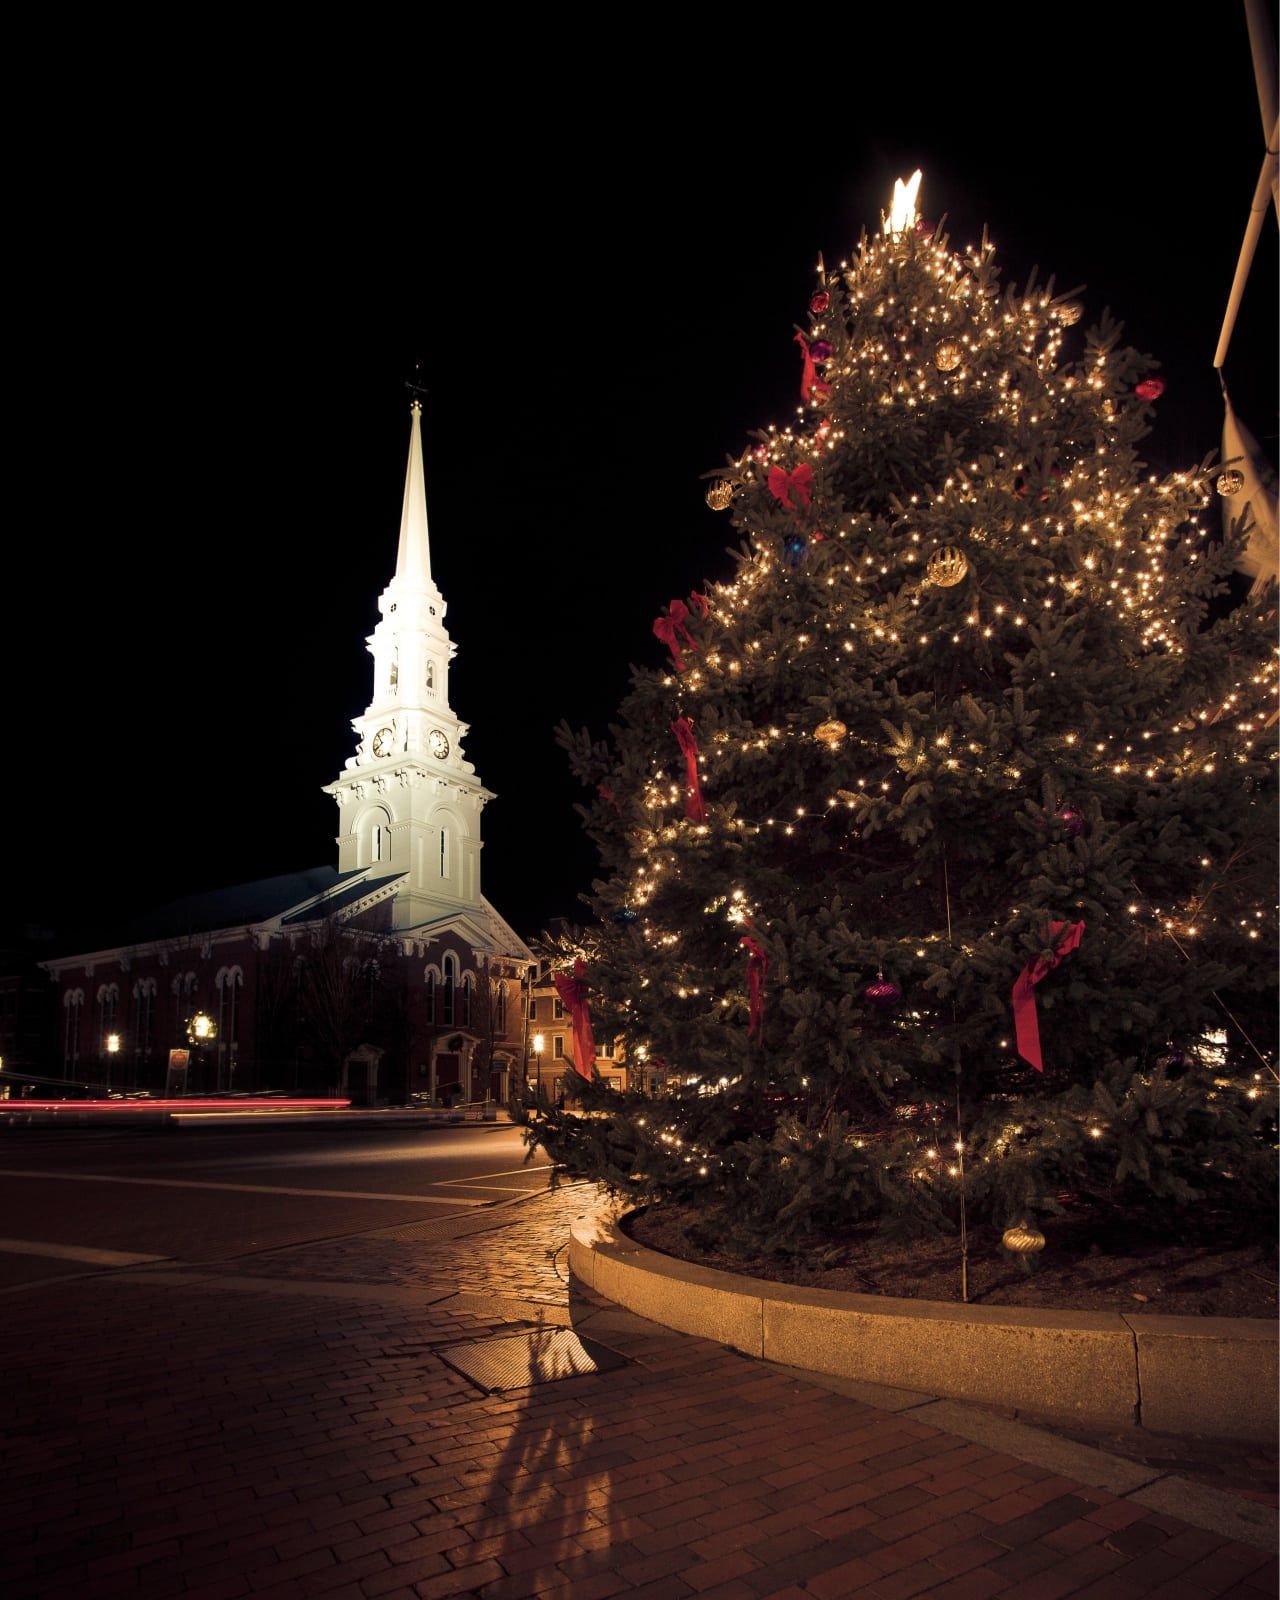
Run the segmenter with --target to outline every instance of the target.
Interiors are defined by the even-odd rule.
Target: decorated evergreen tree
[[[949,1229],[962,1214],[1004,1228],[1071,1205],[1135,1210],[1182,1232],[1223,1208],[1271,1233],[1275,1119],[1275,583],[1232,606],[1226,582],[1249,540],[1247,527],[1222,540],[1212,508],[1233,479],[1212,464],[1155,477],[1137,454],[1164,385],[1106,314],[1086,332],[1080,299],[1046,284],[1002,291],[990,243],[954,252],[944,231],[915,221],[913,191],[900,185],[893,215],[836,270],[820,269],[798,344],[801,406],[792,425],[763,430],[707,492],[743,536],[730,576],[671,604],[655,624],[657,665],[641,667],[606,743],[562,727],[561,740],[594,799],[582,812],[604,869],[590,900],[595,919],[560,947],[583,960],[578,983],[598,1036],[622,1035],[631,1061],[667,1084],[658,1098],[581,1083],[565,1109],[546,1106],[528,1134],[562,1162],[639,1201],[677,1200],[705,1212],[705,1234],[738,1249],[804,1250],[858,1219],[879,1218],[901,1230]]]

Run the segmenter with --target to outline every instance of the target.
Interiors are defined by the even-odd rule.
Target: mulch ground
[[[967,1267],[968,1301],[981,1304],[1180,1315],[1276,1318],[1278,1302],[1275,1250],[1228,1239],[1186,1244],[1143,1235],[1137,1224],[1064,1216],[1039,1222],[1047,1244],[1026,1269],[1001,1248],[996,1231],[982,1227],[969,1232]],[[783,1283],[866,1294],[950,1302],[961,1302],[961,1247],[958,1237],[888,1244],[871,1227],[855,1228],[839,1238],[813,1238],[804,1252],[793,1259],[734,1255],[700,1246],[689,1234],[699,1215],[675,1206],[653,1206],[632,1214],[621,1225],[640,1244],[701,1265]]]

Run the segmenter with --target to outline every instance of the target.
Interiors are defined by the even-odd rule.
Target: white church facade
[[[160,1093],[167,1089],[339,1093],[364,1103],[506,1099],[519,1080],[531,952],[481,892],[482,812],[492,797],[463,753],[468,729],[449,704],[449,669],[456,650],[445,627],[446,603],[431,574],[420,406],[414,401],[396,569],[379,602],[379,620],[367,642],[373,663],[373,695],[353,724],[357,750],[326,789],[337,809],[337,864],[252,882],[165,905],[119,929],[111,947],[53,957],[40,963],[55,983],[57,1039],[52,1053],[63,1078],[100,1085],[128,1083]],[[206,1042],[187,1037],[197,1013],[213,1024]]]

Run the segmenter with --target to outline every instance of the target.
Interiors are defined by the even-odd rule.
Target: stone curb
[[[1275,1325],[1262,1319],[1130,1315],[951,1304],[881,1297],[777,1284],[699,1266],[649,1250],[624,1234],[615,1221],[583,1216],[571,1225],[570,1267],[581,1280],[603,1296],[655,1322],[794,1368],[1086,1424],[1272,1443],[1276,1436],[1280,1346]]]

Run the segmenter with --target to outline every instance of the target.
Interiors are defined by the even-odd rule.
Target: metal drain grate
[[[626,1364],[626,1358],[614,1351],[565,1328],[545,1328],[526,1333],[436,1349],[436,1354],[470,1381],[489,1393],[610,1370]]]

